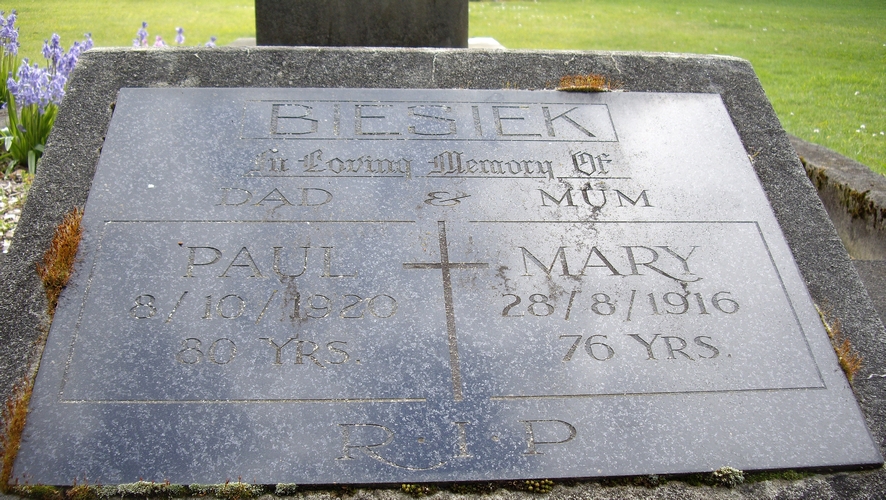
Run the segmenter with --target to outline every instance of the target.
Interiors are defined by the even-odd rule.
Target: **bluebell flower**
[[[75,41],[69,51],[61,57],[57,64],[55,73],[62,76],[67,79],[79,59],[79,56],[85,51],[93,47],[93,41],[91,38],[91,33],[86,33],[86,40],[83,42]]]
[[[56,75],[62,76],[66,78],[70,75],[79,57],[79,43],[75,41],[75,44],[67,54],[63,55],[56,68]]]
[[[153,45],[155,47],[166,47],[165,43],[160,35],[155,36],[155,41]]]
[[[7,88],[14,97],[18,105],[23,106],[28,106],[36,104],[41,105],[41,98],[39,90],[49,81],[45,74],[45,70],[40,69],[36,63],[32,67],[26,57],[22,62],[17,75],[18,79],[9,78],[7,82]]]
[[[18,105],[23,107],[37,105],[41,115],[48,106],[54,104],[60,104],[65,94],[65,86],[67,82],[67,76],[63,74],[58,74],[51,75],[48,69],[40,68],[36,62],[32,65],[24,58],[18,72],[17,79],[10,77],[7,81],[7,87]]]
[[[67,77],[62,75],[57,74],[51,80],[47,89],[47,96],[50,102],[57,105],[60,104],[65,95],[65,88],[67,81]]]
[[[133,47],[140,47],[147,46],[148,33],[146,29],[149,24],[143,20],[141,29],[138,30],[136,39],[133,40]]]
[[[177,26],[176,30],[177,34],[175,40],[176,44],[180,45],[184,43],[185,42],[185,38],[183,34],[183,28]]]
[[[12,140],[9,152],[13,161],[22,164],[27,161],[29,169],[33,170],[42,154],[42,148],[54,123],[58,106],[65,96],[65,86],[81,54],[93,46],[92,35],[87,33],[84,41],[75,41],[67,52],[63,49],[59,35],[53,34],[51,39],[44,41],[42,53],[46,60],[45,69],[27,59],[22,60],[17,72],[14,76],[11,64],[17,64],[17,58],[9,52],[18,48],[17,38],[18,30],[14,27],[15,13],[6,19],[0,11],[0,45],[5,49],[0,54],[1,71],[0,78],[6,78],[5,82],[0,79],[0,86],[5,86],[10,98],[8,109]]]
[[[9,76],[6,82],[7,88],[9,92],[14,94],[18,92],[18,84],[14,77],[9,72]]]
[[[216,43],[217,37],[213,36],[211,36],[210,39],[210,41],[206,42],[205,46],[208,47],[216,47]]]
[[[65,95],[65,87],[70,74],[83,51],[88,50],[93,44],[90,33],[86,35],[86,40],[82,42],[76,41],[67,53],[62,49],[59,36],[55,33],[50,40],[44,42],[43,54],[47,61],[47,68],[40,68],[36,62],[32,65],[28,59],[23,60],[17,74],[17,79],[10,73],[7,80],[7,87],[18,105],[23,107],[37,105],[42,115],[47,106],[60,104]]]
[[[55,75],[60,59],[66,54],[60,43],[60,36],[54,33],[51,38],[51,41],[44,41],[43,51],[42,51],[44,58],[48,61],[47,65],[50,73]]]
[[[3,52],[15,56],[20,46],[18,39],[18,29],[14,26],[17,14],[14,9],[9,15],[8,18],[4,18],[4,12],[0,10],[0,44],[3,48]]]

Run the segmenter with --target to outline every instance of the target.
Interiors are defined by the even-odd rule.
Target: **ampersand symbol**
[[[462,193],[457,193],[454,195],[445,191],[429,192],[428,197],[424,202],[429,205],[436,206],[454,206],[460,203],[461,199],[469,197],[470,195]]]

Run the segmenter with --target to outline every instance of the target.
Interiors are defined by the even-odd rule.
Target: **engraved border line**
[[[75,345],[78,338],[82,324],[83,317],[94,277],[99,256],[101,252],[108,225],[110,221],[104,221],[101,228],[95,248],[91,267],[84,291],[77,320],[74,326],[68,350],[68,355],[64,367],[57,397],[59,401],[63,400],[64,392],[74,355]]]
[[[396,174],[360,175],[342,175],[338,174],[334,175],[299,175],[295,174],[271,175],[254,175],[244,174],[242,178],[259,178],[263,179],[274,178],[349,178],[384,178],[399,179],[408,178],[407,174]]]
[[[547,138],[537,139],[517,138],[512,139],[502,138],[452,138],[448,136],[439,136],[439,139],[405,137],[399,138],[377,137],[357,138],[345,137],[323,138],[312,138],[315,142],[326,141],[342,142],[359,141],[389,141],[398,142],[421,141],[439,141],[462,142],[534,142],[557,143],[616,143],[620,141],[616,140],[594,140],[572,139],[559,139]],[[306,137],[275,137],[239,137],[238,140],[259,141],[276,141],[280,140],[289,141],[294,141],[298,140],[305,141],[311,139]],[[444,140],[442,137],[448,137]]]
[[[137,219],[135,220],[107,220],[102,222],[107,223],[121,223],[125,224],[134,223],[187,223],[210,224],[265,223],[273,224],[278,223],[342,223],[346,224],[351,223],[415,223],[415,220],[296,220],[292,219],[280,220],[249,220],[247,219],[233,220],[164,220],[146,219],[144,220]]]
[[[767,241],[758,223],[754,222],[762,242],[784,293],[786,300],[787,300],[796,323],[801,332],[810,357],[817,371],[821,383],[826,387],[826,383],[824,379],[808,340],[806,333],[798,316],[794,305],[784,283],[779,270],[775,262]],[[810,302],[815,303],[810,295]],[[808,297],[808,288],[807,295]]]
[[[522,223],[545,224],[561,224],[565,223],[580,224],[672,224],[677,223],[684,224],[709,224],[713,223],[732,224],[757,224],[757,221],[749,220],[687,220],[689,221],[677,220],[649,221],[645,220],[632,221],[628,220],[609,220],[605,221],[591,220],[559,220],[555,221],[537,220],[469,220],[470,223]]]
[[[700,390],[648,392],[622,392],[591,394],[536,395],[528,395],[524,396],[514,395],[491,396],[488,398],[492,401],[530,400],[553,399],[580,399],[606,397],[639,396],[652,396],[671,395],[694,394],[719,394],[753,392],[771,392],[794,391],[823,390],[827,390],[827,386],[805,386],[803,387],[775,388],[756,388],[740,389],[718,390]]]
[[[314,399],[306,398],[304,399],[227,399],[223,400],[217,399],[187,400],[61,400],[60,403],[71,404],[156,404],[160,405],[169,404],[244,404],[248,403],[265,404],[290,403],[427,403],[427,398],[344,398]]]

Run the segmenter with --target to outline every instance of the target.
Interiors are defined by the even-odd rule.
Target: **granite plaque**
[[[121,89],[89,196],[76,274],[62,297],[43,357],[15,479],[42,483],[160,481],[209,483],[238,479],[260,483],[375,483],[675,473],[712,470],[727,465],[744,470],[874,464],[882,462],[720,95],[635,93],[575,94],[539,91],[308,89]]]

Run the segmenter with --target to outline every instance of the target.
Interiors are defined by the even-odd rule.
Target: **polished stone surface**
[[[642,93],[572,94],[554,92],[307,89],[121,89],[87,203],[79,266],[61,301],[45,352],[15,478],[66,485],[74,477],[109,483],[148,479],[181,483],[217,482],[236,477],[259,483],[401,482],[672,473],[712,470],[724,465],[753,469],[873,464],[881,461],[727,110],[718,95]]]

